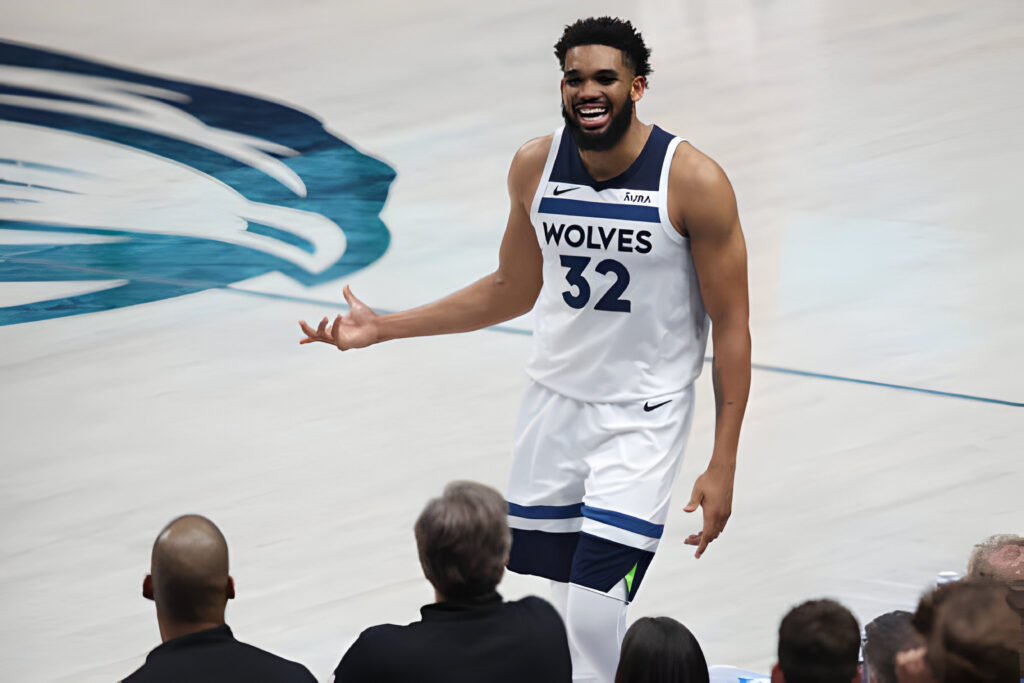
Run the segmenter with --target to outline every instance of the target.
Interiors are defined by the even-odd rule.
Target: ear
[[[773,667],[771,671],[771,683],[785,683],[783,673],[778,663],[776,663]]]
[[[143,597],[149,600],[155,600],[154,596],[153,587],[153,583],[151,574],[147,574],[144,579],[142,587],[142,591]]]
[[[233,577],[229,576],[227,581],[226,590],[226,595],[227,599],[235,599],[235,587]]]
[[[634,103],[638,102],[643,96],[647,86],[646,77],[642,76],[636,76],[633,80],[631,84],[630,97]]]

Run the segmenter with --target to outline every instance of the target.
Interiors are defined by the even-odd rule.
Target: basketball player
[[[562,67],[561,93],[565,125],[555,133],[529,141],[515,154],[508,177],[511,208],[496,271],[441,300],[403,312],[378,316],[346,287],[343,293],[351,311],[313,328],[302,321],[303,343],[326,342],[347,350],[399,338],[470,331],[500,323],[535,309],[534,347],[526,368],[532,383],[524,397],[518,422],[508,497],[513,540],[508,569],[551,579],[554,601],[567,623],[576,681],[612,681],[625,628],[626,605],[635,596],[663,532],[671,491],[691,424],[695,381],[702,368],[710,320],[714,345],[713,378],[716,406],[715,442],[708,469],[696,480],[686,512],[703,507],[703,529],[687,538],[699,557],[723,529],[730,514],[738,439],[749,388],[750,346],[745,245],[732,188],[720,166],[686,142],[637,118],[634,107],[646,91],[650,51],[629,22],[605,17],[585,19],[568,26],[554,49]]]

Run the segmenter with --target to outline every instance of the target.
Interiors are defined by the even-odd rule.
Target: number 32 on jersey
[[[630,281],[629,272],[622,263],[614,259],[606,258],[597,263],[594,269],[601,276],[614,276],[616,279],[602,297],[593,306],[597,310],[628,313],[631,309],[631,301],[622,297]],[[585,308],[591,297],[591,287],[584,273],[592,259],[585,256],[560,255],[560,264],[568,269],[565,275],[570,288],[561,294],[567,305],[575,309]]]

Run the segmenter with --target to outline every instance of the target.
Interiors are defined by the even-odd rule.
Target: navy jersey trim
[[[568,215],[586,217],[615,219],[642,222],[660,223],[660,214],[658,208],[651,206],[635,206],[546,197],[541,200],[539,207],[539,213]]]
[[[584,166],[577,147],[569,130],[563,132],[555,160],[548,181],[590,186],[597,192],[609,188],[649,191],[658,191],[665,153],[670,142],[675,137],[655,125],[652,129],[643,149],[631,166],[619,176],[603,181],[597,181],[591,176]]]
[[[508,505],[510,515],[522,518],[531,519],[570,519],[582,516],[582,503],[559,506],[551,505],[543,505],[525,506],[516,504],[509,502]]]

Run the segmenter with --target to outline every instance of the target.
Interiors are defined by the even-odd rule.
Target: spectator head
[[[927,651],[926,660],[938,683],[996,683],[1019,680],[1020,668],[1021,621],[1006,602],[1007,589],[998,583],[980,580],[965,580],[941,586],[923,596],[913,617],[913,624],[925,638]]]
[[[501,579],[507,562],[511,543],[511,535],[507,522],[507,503],[497,491],[481,484],[465,481],[449,483],[441,496],[428,502],[415,524],[415,533],[420,561],[426,578],[433,585],[441,600],[473,598],[493,591]]]
[[[1004,584],[1009,590],[1008,598],[1011,608],[1015,610],[1020,617],[1024,620],[1024,537],[1010,534],[1001,534],[992,536],[975,546],[968,563],[968,577],[974,579],[990,579]]]
[[[695,637],[684,625],[669,617],[646,617],[638,620],[629,628],[624,638],[614,683],[709,683],[708,667],[702,651]]]
[[[857,621],[850,611],[835,601],[825,599],[806,602],[792,609],[783,619],[779,627],[778,662],[772,670],[772,683],[849,683],[858,681],[858,657],[860,646],[860,633]]]
[[[881,615],[865,626],[866,640],[863,647],[865,663],[868,670],[870,683],[897,683],[895,664],[897,653],[924,646],[923,639],[912,624],[912,614],[905,611],[894,611]]]
[[[155,601],[162,634],[167,641],[169,632],[180,634],[191,626],[206,628],[223,624],[226,601],[234,597],[233,581],[228,572],[228,551],[225,538],[213,521],[198,515],[185,515],[172,521],[161,531],[153,545],[151,560],[151,571],[143,582],[143,596]]]
[[[999,534],[991,536],[975,546],[968,563],[968,577],[974,579],[991,579],[1005,583],[1016,581],[1024,582],[1024,537],[1011,534]]]

